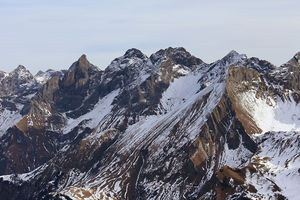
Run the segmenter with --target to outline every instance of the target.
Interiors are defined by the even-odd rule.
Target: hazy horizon
[[[256,57],[267,60],[278,66],[286,62],[299,51],[300,38],[297,36],[300,31],[300,2],[295,0],[288,0],[283,2],[278,0],[255,0],[250,2],[233,0],[225,1],[216,0],[212,2],[192,0],[184,3],[174,0],[143,2],[135,0],[125,1],[116,0],[105,2],[91,0],[83,1],[72,1],[68,0],[58,1],[44,1],[30,0],[22,3],[16,0],[0,0],[0,22],[1,26],[0,39],[1,49],[0,70],[10,72],[20,64],[30,70],[33,74],[40,70],[55,69],[66,69],[83,54],[86,54],[90,62],[103,69],[115,58],[124,54],[127,49],[134,48],[140,49],[144,53],[149,56],[160,49],[164,49],[170,46],[175,47],[181,46],[191,53],[205,62],[210,63],[223,57],[232,50],[245,54],[249,57]]]

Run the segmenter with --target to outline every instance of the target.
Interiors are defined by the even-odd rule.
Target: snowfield
[[[300,172],[300,132],[288,131],[290,132],[268,132],[255,138],[259,144],[259,148],[258,153],[253,156],[251,160],[253,162],[257,162],[263,167],[257,167],[258,173],[250,174],[252,173],[247,173],[246,182],[248,184],[252,184],[258,190],[257,194],[249,194],[248,197],[255,197],[258,199],[262,198],[265,199],[274,198],[274,194],[281,194],[288,198],[288,199],[295,200],[299,199]],[[280,191],[274,191],[274,184],[278,186]]]
[[[287,100],[283,101],[278,97],[275,100],[269,97],[267,99],[257,98],[255,91],[249,91],[242,95],[241,101],[244,107],[252,116],[258,127],[262,129],[262,133],[270,131],[300,131],[300,107],[294,100],[291,96]]]

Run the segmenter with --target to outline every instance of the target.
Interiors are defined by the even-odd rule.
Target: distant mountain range
[[[298,190],[300,180],[300,52],[284,65],[278,67],[267,61],[248,57],[235,51],[229,52],[225,57],[210,64],[205,63],[182,48],[170,48],[159,51],[148,57],[137,49],[130,49],[122,56],[113,60],[105,70],[101,70],[87,60],[86,55],[82,55],[68,70],[39,72],[33,76],[25,67],[20,65],[10,73],[0,71],[0,195],[3,200],[64,199],[171,199],[298,199]]]

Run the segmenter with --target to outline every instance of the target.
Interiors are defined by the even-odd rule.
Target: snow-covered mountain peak
[[[192,56],[191,55],[185,48],[181,47],[169,47],[166,49],[165,50],[168,55],[180,54],[186,57]]]
[[[232,50],[226,55],[231,55],[229,54],[234,55],[239,55],[239,54],[236,50]]]
[[[149,58],[139,50],[135,48],[130,48],[132,49],[128,49],[126,52],[125,51],[124,58],[137,58],[144,59],[142,60]]]
[[[125,69],[126,68],[140,68],[145,65],[142,65],[148,62],[148,57],[139,50],[134,48],[127,50],[124,55],[117,58],[113,60],[109,66],[106,69],[107,72],[113,72]]]
[[[4,72],[0,73],[0,81],[1,79],[0,88],[0,96],[20,95],[24,93],[26,91],[31,88],[35,88],[36,84],[36,82],[33,77],[33,76],[24,66],[20,65],[15,69],[9,73]]]
[[[204,63],[202,60],[192,55],[182,47],[178,47],[172,48],[174,47],[169,47],[169,48],[162,50],[162,49],[155,53],[150,56],[151,62],[156,65],[163,61],[164,60],[169,60],[178,65],[183,65],[187,67],[192,68],[201,64]]]
[[[263,74],[267,74],[267,73],[272,71],[273,70],[277,69],[277,67],[271,63],[267,61],[259,59],[255,57],[250,57],[252,58],[247,59],[245,64],[244,65],[248,67],[249,68],[250,68],[254,69]]]
[[[221,59],[221,61],[227,64],[234,65],[239,65],[243,63],[247,58],[248,57],[244,54],[239,54],[237,51],[233,50],[229,52],[226,56]]]
[[[16,69],[12,71],[9,75],[14,77],[23,78],[31,78],[33,77],[31,73],[22,65],[19,65]]]
[[[17,71],[26,71],[27,70],[25,66],[21,65],[20,65],[14,70]]]

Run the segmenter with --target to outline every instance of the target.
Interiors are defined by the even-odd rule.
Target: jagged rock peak
[[[87,56],[84,54],[82,55],[81,56],[78,60],[79,63],[84,64],[89,63],[88,59],[87,61]]]
[[[87,59],[86,55],[84,54],[77,60],[79,61],[74,62],[69,69],[71,71],[75,70],[76,69],[85,69],[85,70],[93,66]]]
[[[300,52],[298,52],[298,54],[297,52],[291,60],[290,59],[288,63],[295,66],[300,66]]]
[[[32,78],[33,77],[29,70],[27,70],[25,66],[21,65],[20,65],[10,73],[10,76],[14,76],[14,77],[16,76],[20,78],[23,77],[28,77]]]
[[[251,57],[251,58],[245,60],[247,61],[243,64],[246,66],[249,68],[250,68],[254,69],[263,74],[265,74],[272,71],[273,69],[274,71],[277,67],[271,63],[265,60],[261,60],[261,59],[255,57]]]
[[[72,64],[68,71],[64,74],[63,81],[63,86],[66,87],[74,86],[76,88],[80,87],[85,85],[89,79],[90,74],[99,71],[99,69],[88,61],[85,54],[83,54],[77,61]]]
[[[25,66],[21,65],[20,65],[14,70],[16,71],[20,71],[27,70]]]
[[[78,62],[78,66],[80,67],[89,68],[91,65],[89,61],[87,59],[86,55],[84,54],[79,58]]]
[[[134,57],[142,59],[147,59],[147,56],[144,54],[139,50],[135,48],[130,48],[132,49],[129,49],[125,52],[124,57],[125,58],[132,58]]]
[[[247,58],[248,57],[244,54],[240,54],[236,51],[235,50],[231,50],[226,56],[221,59],[222,60],[217,61],[217,63],[221,63],[223,65],[239,65],[244,62]]]
[[[239,55],[239,54],[236,50],[232,50],[226,55]]]
[[[106,69],[106,71],[114,72],[117,71],[124,69],[128,67],[140,67],[145,63],[148,61],[148,57],[139,50],[135,48],[131,48],[126,51],[124,55],[114,59],[111,63]]]
[[[168,47],[166,50],[167,53],[175,54],[176,53],[186,54],[187,56],[191,56],[191,54],[183,47]]]
[[[182,47],[176,47],[174,48],[170,47],[166,49],[166,55],[170,57],[174,57],[176,60],[176,56],[177,58],[179,57],[184,58],[188,58],[192,56],[187,50],[186,52],[186,49]]]
[[[248,57],[244,54],[240,54],[236,51],[235,50],[231,50],[225,57],[222,58],[225,59],[230,60],[235,59],[233,60],[238,59],[244,58],[245,59]]]
[[[181,47],[177,47],[173,48],[174,47],[170,47],[166,49],[162,49],[155,53],[150,56],[152,63],[156,63],[160,60],[165,59],[163,58],[170,59],[176,64],[179,64],[184,65],[188,67],[190,67],[204,63],[203,62],[201,59],[197,58],[189,53],[185,48]]]

